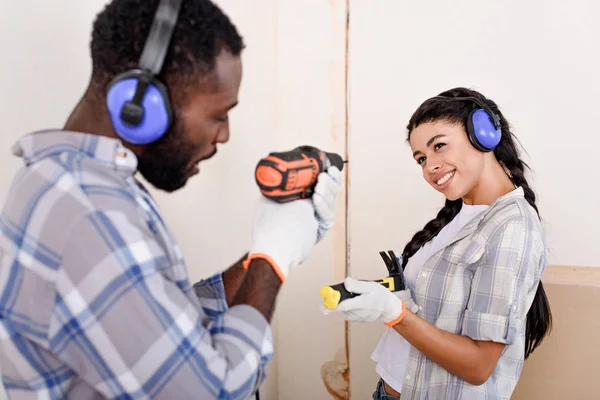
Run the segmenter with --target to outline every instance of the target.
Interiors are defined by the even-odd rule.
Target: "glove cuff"
[[[411,295],[411,293],[410,289],[405,289],[405,290],[397,292],[397,297],[405,303],[405,307],[409,310],[414,313],[417,313],[419,310],[419,308],[414,301]]]
[[[248,270],[251,262],[255,259],[262,259],[268,262],[275,272],[277,276],[278,276],[282,283],[284,283],[286,279],[286,275],[283,272],[279,266],[272,257],[264,253],[252,253],[244,260],[242,264],[245,270]]]
[[[390,328],[397,324],[403,319],[406,314],[406,305],[404,301],[400,301],[401,303],[401,308],[400,315],[399,315],[395,318],[389,321],[384,321],[385,325],[389,328]]]

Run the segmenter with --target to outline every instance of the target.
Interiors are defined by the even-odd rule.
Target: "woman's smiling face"
[[[484,154],[473,147],[462,124],[452,123],[442,120],[423,123],[412,130],[409,140],[415,161],[421,166],[424,179],[434,188],[445,195],[448,200],[455,200],[465,197],[479,184],[484,168]]]

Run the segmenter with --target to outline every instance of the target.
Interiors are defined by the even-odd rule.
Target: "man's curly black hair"
[[[209,0],[186,0],[182,4],[177,24],[172,36],[169,49],[159,78],[172,89],[177,85],[188,84],[210,74],[214,70],[216,58],[223,49],[238,57],[244,47],[243,40],[234,25],[218,6]],[[112,0],[97,16],[93,26],[91,45],[92,67],[92,87],[104,93],[110,82],[116,75],[136,67],[152,24],[159,0]],[[179,92],[186,88],[178,86],[176,90]]]

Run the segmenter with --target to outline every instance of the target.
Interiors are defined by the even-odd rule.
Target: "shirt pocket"
[[[481,258],[485,250],[484,246],[476,240],[466,238],[461,240],[446,248],[442,255],[443,259],[452,264],[459,265],[471,265],[477,263]]]
[[[440,317],[449,316],[456,317],[463,314],[467,305],[470,293],[470,288],[474,270],[473,266],[477,264],[485,252],[484,246],[473,240],[466,239],[457,242],[444,250],[442,257],[446,266],[446,278],[443,286],[440,310]]]

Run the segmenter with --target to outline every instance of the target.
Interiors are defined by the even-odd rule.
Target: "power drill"
[[[336,166],[341,172],[345,162],[340,155],[323,151],[311,146],[304,145],[287,152],[272,152],[266,157],[260,160],[255,169],[255,179],[263,195],[277,202],[282,203],[312,197],[319,173],[326,171],[331,166]]]
[[[406,289],[406,283],[401,263],[401,257],[396,257],[393,251],[388,251],[387,255],[384,251],[380,251],[379,253],[385,263],[389,276],[385,278],[374,281],[384,286],[391,292],[401,291]],[[350,292],[345,288],[344,283],[339,283],[331,286],[323,286],[320,290],[320,294],[323,298],[323,304],[326,309],[331,310],[335,310],[340,302],[360,295],[359,294]]]

